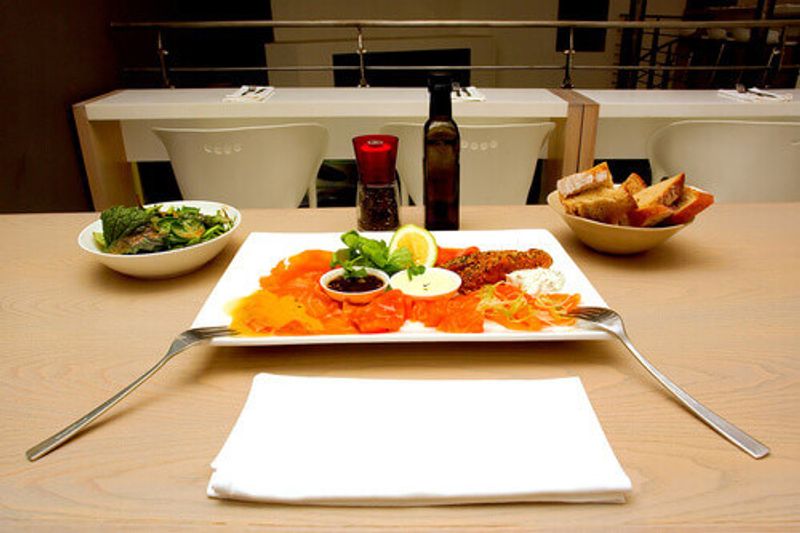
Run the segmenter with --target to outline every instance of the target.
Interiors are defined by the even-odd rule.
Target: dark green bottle
[[[425,228],[431,230],[459,230],[459,191],[460,169],[459,165],[460,139],[458,128],[452,117],[452,105],[451,101],[452,81],[449,76],[436,75],[429,80],[430,106],[429,117],[424,126],[424,156],[423,160],[424,186]]]

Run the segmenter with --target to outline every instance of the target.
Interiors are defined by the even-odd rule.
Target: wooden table
[[[283,530],[443,530],[502,531],[534,528],[603,529],[627,526],[663,530],[798,530],[800,526],[800,394],[797,319],[800,314],[800,204],[715,205],[694,224],[654,251],[635,257],[607,257],[584,248],[546,206],[462,209],[463,229],[542,227],[552,231],[609,303],[624,315],[632,338],[657,366],[699,399],[770,446],[773,454],[757,462],[733,447],[670,398],[616,342],[506,343],[277,347],[266,349],[200,347],[183,355],[78,438],[33,464],[24,459],[25,450],[111,395],[157,360],[177,333],[190,323],[248,231],[348,230],[355,224],[353,209],[247,211],[235,244],[201,271],[169,281],[140,281],[115,274],[83,254],[74,239],[95,213],[0,216],[0,231],[4,237],[0,267],[0,354],[0,529],[92,530],[252,528]],[[339,508],[248,504],[207,499],[209,463],[221,447],[245,400],[253,375],[261,371],[300,375],[415,378],[544,378],[580,376],[612,446],[634,485],[626,504],[526,504],[420,508]],[[403,211],[404,221],[420,221],[419,209]]]

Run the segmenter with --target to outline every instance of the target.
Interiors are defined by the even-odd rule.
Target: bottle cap
[[[395,176],[395,170],[398,142],[398,138],[390,135],[365,135],[353,138],[353,144],[360,178],[366,185],[387,185],[393,183]]]

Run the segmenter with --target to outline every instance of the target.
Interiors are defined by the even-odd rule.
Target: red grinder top
[[[397,137],[389,135],[376,135],[355,136],[353,142],[360,179],[367,185],[387,185],[393,182],[395,175],[395,169],[398,141]]]

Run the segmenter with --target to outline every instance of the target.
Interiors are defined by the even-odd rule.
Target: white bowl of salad
[[[241,222],[241,215],[238,210],[226,204],[210,201],[188,200],[151,204],[140,207],[115,206],[103,212],[100,218],[85,228],[78,237],[78,243],[82,249],[96,258],[104,265],[120,273],[139,278],[155,279],[175,277],[195,270],[208,262],[222,251]]]

